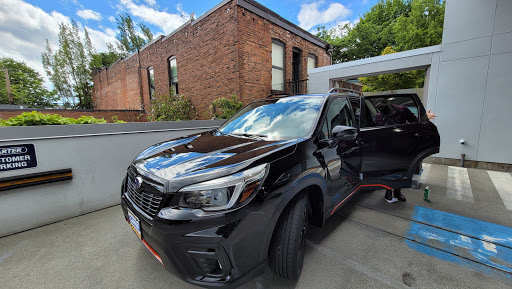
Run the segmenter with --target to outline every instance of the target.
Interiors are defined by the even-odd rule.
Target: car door
[[[365,121],[360,130],[360,138],[363,143],[363,158],[361,171],[364,177],[379,177],[386,176],[400,178],[408,171],[422,149],[420,145],[422,121],[421,114],[424,110],[417,98],[411,95],[387,95],[381,96],[362,97],[361,104],[365,111],[363,112]],[[394,113],[388,116],[379,111],[375,106],[384,100],[393,108]]]
[[[328,194],[327,208],[331,208],[341,202],[347,196],[350,191],[359,181],[359,174],[361,167],[361,150],[357,140],[341,142],[333,146],[329,144],[332,139],[332,128],[337,125],[354,127],[354,119],[350,103],[346,97],[340,97],[332,100],[328,103],[328,107],[320,123],[321,127],[318,136],[318,148],[314,153],[324,169],[324,175],[326,182]]]

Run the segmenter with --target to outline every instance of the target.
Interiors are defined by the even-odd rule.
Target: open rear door
[[[392,95],[368,96],[361,98],[361,111],[360,120],[361,124],[360,135],[363,151],[363,155],[361,171],[364,177],[384,177],[391,180],[407,178],[411,178],[416,168],[425,157],[439,151],[439,135],[435,126],[428,119],[424,108],[416,94],[394,94]],[[391,108],[390,112],[385,113],[385,109],[378,110],[378,107],[382,107],[383,102]]]

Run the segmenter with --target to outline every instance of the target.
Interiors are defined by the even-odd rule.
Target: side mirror
[[[336,145],[341,142],[354,141],[357,137],[357,132],[356,128],[347,126],[337,125],[339,126],[335,126],[332,130],[332,138],[330,142],[329,143],[331,147],[337,146]]]

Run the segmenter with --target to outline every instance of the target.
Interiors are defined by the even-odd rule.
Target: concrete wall
[[[0,237],[115,205],[120,203],[120,184],[131,161],[145,148],[155,143],[186,135],[201,132],[219,125],[224,121],[197,121],[113,124],[79,125],[32,127],[0,127],[0,146],[31,143],[35,145],[38,166],[34,168],[0,172],[0,178],[54,170],[70,168],[73,170],[73,180],[59,182],[4,191],[0,191]]]
[[[424,101],[427,108],[439,116],[434,122],[437,126],[441,135],[441,144],[440,153],[435,157],[452,158],[460,158],[461,154],[465,154],[467,160],[512,164],[512,136],[509,132],[510,112],[512,105],[512,93],[510,87],[512,77],[512,0],[447,0],[442,45],[435,46],[349,62],[315,69],[310,72],[310,92],[318,92],[325,93],[331,86],[334,79],[348,79],[368,75],[383,74],[416,69],[423,64],[427,69]],[[466,145],[459,144],[459,139],[466,139]]]
[[[437,86],[431,85],[428,89],[437,91],[435,97],[429,98],[428,106],[433,108],[438,116],[436,123],[441,134],[441,151],[439,157],[457,158],[464,152],[469,160],[504,163],[512,163],[512,154],[509,150],[512,146],[512,136],[509,132],[510,112],[512,105],[512,94],[510,87],[512,74],[512,0],[447,0],[442,47],[438,62],[432,64],[432,70],[438,69]],[[467,139],[466,145],[459,145],[459,139]]]

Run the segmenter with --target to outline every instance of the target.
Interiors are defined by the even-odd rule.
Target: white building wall
[[[510,89],[512,80],[512,19],[512,0],[447,0],[443,38],[435,100],[432,106],[439,117],[435,122],[441,134],[441,150],[438,157],[459,158],[461,153],[465,153],[467,159],[481,161],[505,163],[512,163],[512,134],[507,132],[507,124],[510,124],[510,109],[512,105],[512,93]],[[459,144],[459,139],[467,139],[466,145]]]

